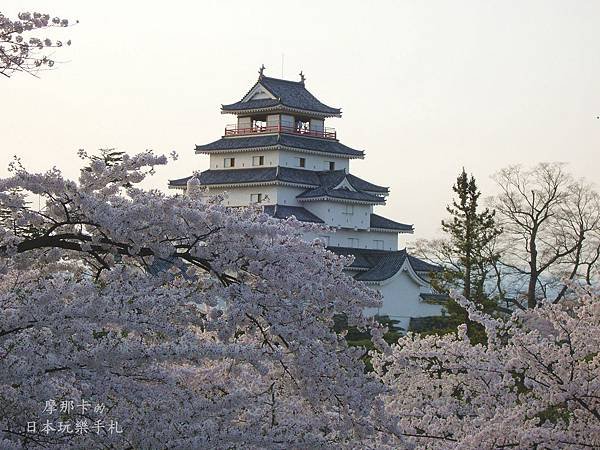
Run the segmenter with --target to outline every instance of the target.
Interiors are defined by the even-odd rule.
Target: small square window
[[[261,203],[263,200],[263,195],[262,193],[259,193],[255,194],[251,194],[250,197],[251,197],[250,199],[251,203]]]
[[[306,162],[305,158],[299,157],[298,157],[294,159],[296,159],[296,167],[299,167],[304,168],[306,164]]]
[[[260,155],[262,156],[253,156],[252,159],[252,165],[255,166],[263,166],[264,164],[264,156]]]
[[[333,161],[328,161],[328,170],[332,171],[335,170],[335,162]]]
[[[377,249],[384,249],[384,241],[382,240],[374,240],[374,248]]]
[[[354,211],[354,205],[345,205],[345,210],[341,213],[348,215],[353,215]]]
[[[348,238],[348,244],[350,248],[358,248],[359,243],[359,239],[357,238]]]
[[[235,167],[235,158],[225,158],[224,161],[224,167],[226,168]]]

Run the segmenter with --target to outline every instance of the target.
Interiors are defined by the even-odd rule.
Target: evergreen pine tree
[[[446,209],[450,215],[450,219],[441,221],[442,229],[447,236],[443,244],[443,252],[451,258],[453,264],[444,267],[442,272],[434,275],[432,281],[435,288],[441,292],[448,292],[452,290],[458,290],[469,300],[480,305],[484,311],[491,312],[496,306],[496,302],[486,296],[486,278],[494,263],[500,256],[490,247],[494,240],[501,232],[495,221],[495,212],[487,209],[478,212],[478,201],[481,194],[477,187],[474,176],[468,177],[464,167],[453,188],[456,197]],[[461,323],[467,323],[471,339],[478,342],[484,334],[478,327],[468,321],[467,312],[453,301],[449,301],[447,308],[450,318],[450,325],[454,327]]]

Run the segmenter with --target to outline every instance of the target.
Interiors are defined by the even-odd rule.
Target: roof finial
[[[300,79],[301,79],[300,81],[303,85],[304,83],[306,79],[306,78],[303,73],[303,72],[302,70],[299,74],[300,75]]]
[[[259,69],[259,79],[262,79],[264,76],[263,72],[266,67],[265,67],[263,63]]]

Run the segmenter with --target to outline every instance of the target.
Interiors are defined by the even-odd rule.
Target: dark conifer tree
[[[462,173],[458,177],[453,189],[456,196],[451,205],[446,208],[450,216],[449,220],[442,220],[442,229],[447,236],[443,244],[443,253],[449,256],[454,263],[450,266],[446,266],[442,272],[434,275],[433,280],[434,287],[442,292],[448,292],[452,290],[459,290],[466,298],[479,305],[484,311],[491,312],[496,306],[496,302],[486,296],[486,282],[488,275],[499,256],[493,249],[493,241],[501,232],[495,221],[495,213],[487,208],[479,212],[478,202],[481,194],[477,187],[474,176],[469,177],[463,167]],[[450,325],[454,326],[460,323],[468,323],[470,338],[477,341],[480,334],[474,324],[468,322],[466,312],[454,302],[450,301],[447,307],[450,317]]]

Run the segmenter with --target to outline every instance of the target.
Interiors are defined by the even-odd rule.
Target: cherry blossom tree
[[[468,310],[471,319],[485,326],[488,337],[487,346],[470,344],[464,324],[457,333],[443,336],[422,336],[411,334],[401,339],[384,353],[374,353],[372,363],[377,373],[388,389],[374,411],[375,427],[378,431],[378,448],[477,449],[579,449],[600,448],[600,299],[590,287],[587,291],[578,290],[578,297],[557,304],[547,301],[536,309],[516,312],[507,323],[485,315],[464,298],[455,298]]]
[[[54,28],[68,27],[69,23],[67,19],[57,17],[51,18],[50,15],[37,12],[23,12],[18,14],[18,18],[13,20],[0,12],[0,74],[9,77],[16,72],[25,72],[33,75],[43,67],[50,68],[56,63],[52,56],[52,49],[70,45],[70,40],[64,41],[39,35],[39,31]]]
[[[327,252],[319,241],[307,243],[300,238],[304,226],[293,220],[279,221],[255,209],[230,209],[194,195],[176,197],[137,188],[137,184],[167,160],[149,152],[133,156],[112,152],[91,158],[80,152],[87,162],[77,181],[65,179],[58,169],[33,174],[14,162],[11,177],[0,181],[0,308],[0,448],[236,448],[345,447],[364,440],[372,430],[369,419],[371,404],[381,391],[381,384],[365,373],[362,348],[349,348],[343,337],[333,331],[333,317],[344,313],[352,325],[365,325],[361,310],[379,304],[377,295],[342,272],[347,260]],[[107,407],[102,411],[83,407],[86,403]],[[73,411],[60,407],[73,400]]]
[[[595,290],[572,287],[560,303],[542,302],[535,308],[517,312],[508,320],[489,317],[461,296],[455,300],[468,311],[470,319],[485,326],[486,344],[471,345],[464,326],[442,337],[408,334],[390,346],[384,341],[385,328],[368,322],[362,315],[363,308],[378,306],[379,296],[342,272],[350,261],[326,251],[320,241],[304,242],[301,233],[315,229],[292,220],[276,220],[253,208],[233,209],[223,206],[219,198],[208,199],[197,189],[182,197],[139,188],[139,184],[167,159],[149,152],[132,156],[112,151],[93,158],[80,152],[86,162],[77,181],[66,179],[58,169],[33,174],[14,161],[10,178],[0,180],[0,432],[0,448],[129,448],[339,448],[394,449],[599,448],[600,440],[600,300]],[[363,348],[348,346],[343,335],[334,332],[334,317],[345,315],[350,326],[370,327],[375,349],[368,354],[374,371],[365,371]]]

